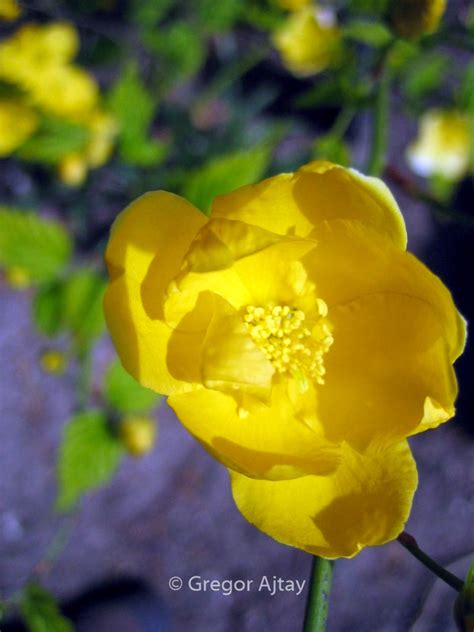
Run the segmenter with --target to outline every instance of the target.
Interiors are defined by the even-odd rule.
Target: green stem
[[[354,107],[346,107],[341,110],[336,119],[328,135],[338,139],[342,139],[350,125],[357,111]]]
[[[424,552],[419,547],[415,539],[410,535],[404,532],[399,535],[398,540],[411,554],[436,575],[455,590],[459,593],[463,588],[464,582],[436,562]]]
[[[326,629],[326,624],[328,615],[329,601],[333,572],[333,562],[313,555],[309,589],[304,622],[304,632],[324,632]]]
[[[387,52],[381,65],[373,109],[373,128],[371,149],[367,167],[367,173],[376,176],[380,176],[384,169],[386,161],[388,140],[387,136],[390,100],[390,71],[386,63]]]
[[[77,386],[77,406],[79,410],[83,409],[88,403],[90,395],[91,373],[91,368],[92,360],[90,348],[86,344],[86,347],[78,351],[77,355],[79,367],[79,372]]]

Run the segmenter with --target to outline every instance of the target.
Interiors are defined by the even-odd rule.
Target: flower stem
[[[390,48],[385,53],[377,73],[377,91],[375,97],[373,108],[373,122],[372,141],[370,153],[367,166],[367,173],[376,176],[380,176],[384,169],[386,161],[388,140],[387,136],[390,102],[390,86],[391,82],[390,71],[386,62]]]
[[[464,582],[436,562],[424,552],[419,547],[414,537],[403,531],[398,537],[398,541],[416,558],[430,570],[441,579],[459,593],[463,588]]]
[[[329,601],[333,572],[333,562],[313,555],[309,590],[307,600],[303,632],[324,632],[326,629],[326,623],[328,615]]]

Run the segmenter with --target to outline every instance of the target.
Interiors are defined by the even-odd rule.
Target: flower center
[[[260,348],[279,374],[289,374],[296,379],[302,391],[308,388],[307,379],[314,380],[319,384],[323,384],[325,371],[323,359],[333,342],[329,321],[326,317],[328,311],[326,303],[321,299],[316,300],[316,314],[312,315],[311,322],[307,322],[305,314],[302,310],[286,305],[269,305],[264,307],[248,305],[243,318],[247,329],[252,339]]]

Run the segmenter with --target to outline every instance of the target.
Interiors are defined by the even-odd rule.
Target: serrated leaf
[[[17,155],[24,160],[49,164],[56,164],[67,155],[74,152],[79,152],[84,149],[89,139],[89,131],[84,127],[78,124],[59,118],[49,116],[44,117],[37,131],[17,150]]]
[[[343,33],[345,37],[376,48],[385,46],[391,41],[393,36],[388,28],[379,22],[360,21],[358,20],[347,25],[344,29]]]
[[[33,281],[48,281],[54,279],[68,263],[71,257],[72,245],[71,239],[62,225],[56,222],[44,219],[32,213],[28,213],[0,207],[0,265],[7,267],[15,266],[27,272]]]
[[[256,182],[263,176],[268,167],[271,155],[271,151],[269,145],[261,145],[248,150],[239,151],[216,158],[190,173],[184,186],[183,195],[204,212],[208,212],[215,196],[227,193],[239,187]]]
[[[122,75],[109,94],[108,99],[109,108],[116,116],[119,121],[120,127],[119,150],[122,158],[129,163],[145,166],[154,164],[164,158],[164,144],[149,137],[149,129],[157,109],[157,104],[146,88],[135,64],[131,63],[125,69]]]
[[[73,632],[74,628],[71,622],[62,615],[54,597],[47,591],[37,583],[30,583],[24,589],[21,597],[20,606],[21,613],[30,631],[31,632]]]
[[[118,467],[123,453],[123,449],[117,437],[112,434],[105,414],[101,411],[88,411],[79,414],[72,418],[65,427],[63,441],[60,447],[57,470],[59,491],[56,506],[59,511],[65,511],[71,509],[85,493],[97,488],[110,481]]]
[[[104,395],[108,403],[114,408],[123,413],[133,413],[142,414],[149,413],[159,400],[159,396],[149,389],[142,386],[126,372],[119,361],[115,361],[108,369],[105,376],[104,385]]]

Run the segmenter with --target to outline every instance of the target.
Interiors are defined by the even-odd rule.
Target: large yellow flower
[[[0,157],[7,156],[24,143],[34,132],[38,125],[38,117],[35,111],[25,104],[18,98],[0,98]]]
[[[445,286],[406,250],[406,230],[398,206],[383,182],[326,162],[312,162],[295,173],[283,174],[215,199],[210,220],[184,199],[163,191],[145,194],[128,207],[115,222],[106,255],[111,280],[105,298],[105,313],[112,336],[125,368],[144,385],[169,396],[169,403],[188,430],[230,470],[235,501],[244,517],[278,540],[329,558],[355,555],[363,546],[381,544],[397,536],[408,516],[417,479],[416,468],[405,437],[436,426],[453,416],[457,388],[452,363],[463,350],[465,327]]]

